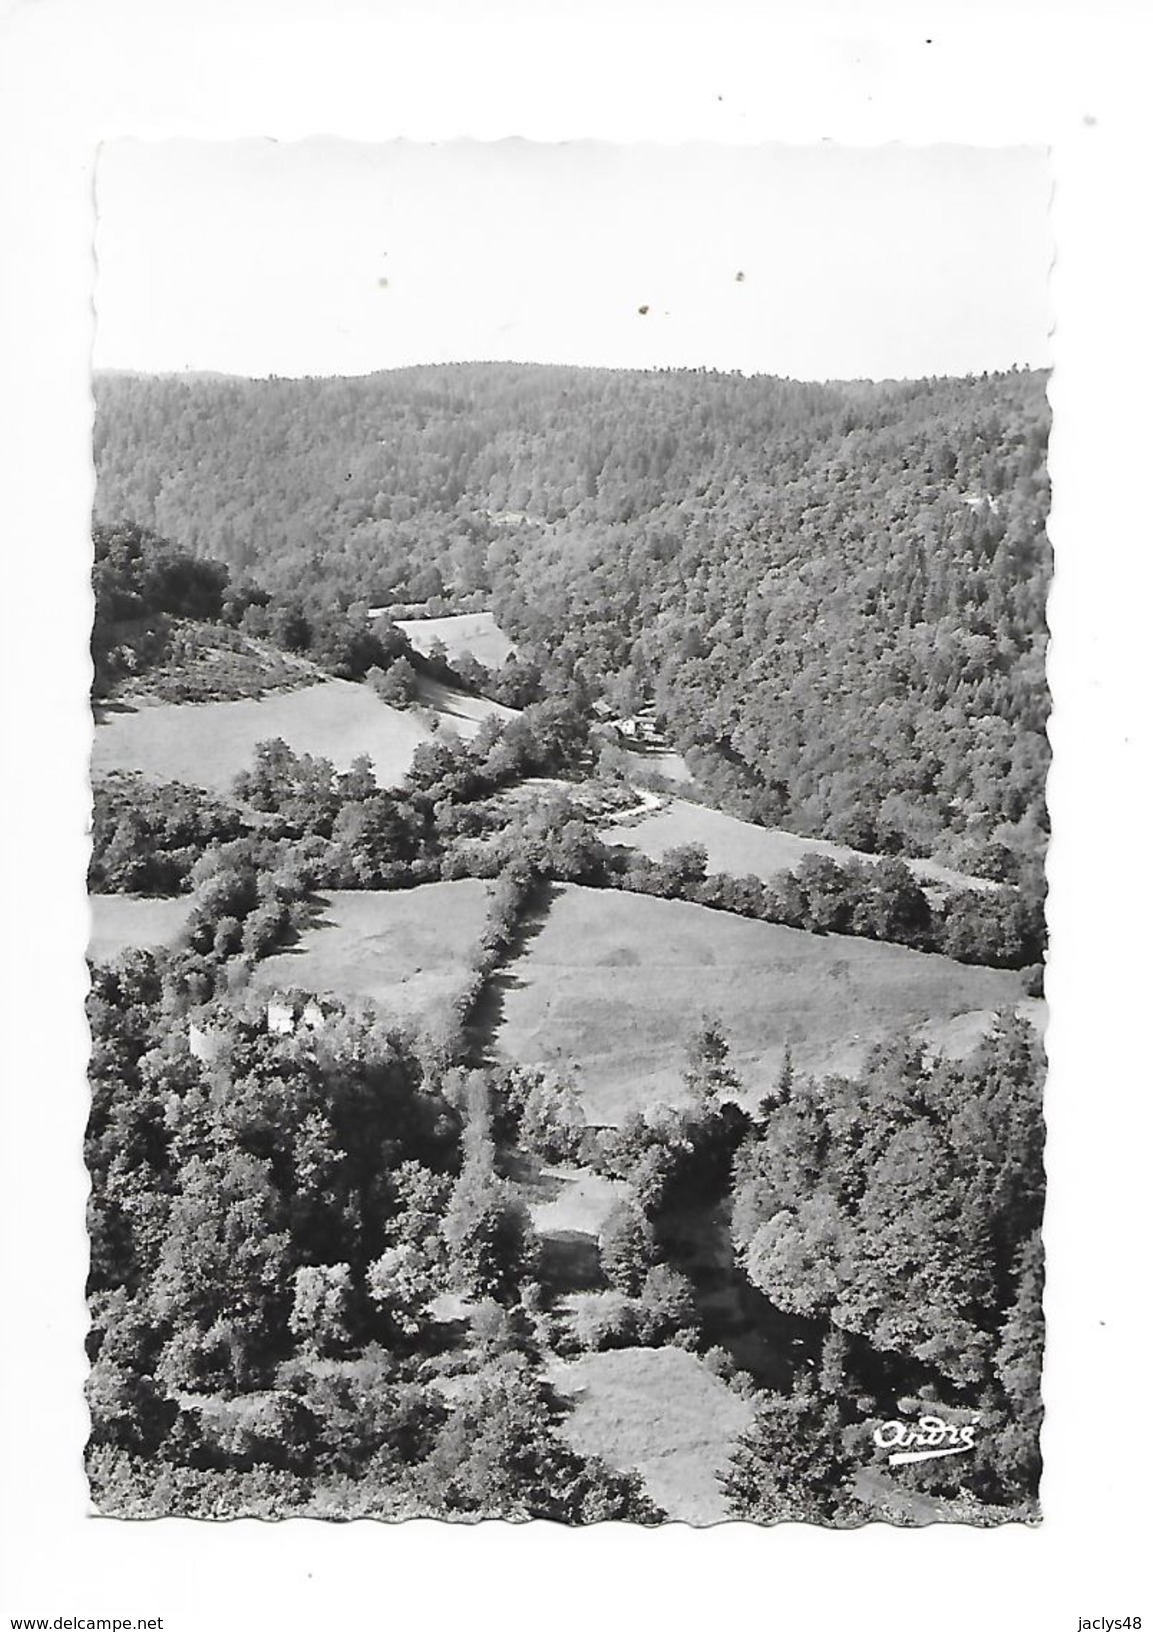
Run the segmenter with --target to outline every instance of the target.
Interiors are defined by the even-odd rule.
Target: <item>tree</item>
[[[280,901],[266,900],[252,911],[244,921],[241,939],[241,949],[246,957],[256,961],[265,956],[281,942],[290,926],[291,916],[288,908]]]
[[[688,1047],[688,1063],[684,1080],[694,1098],[707,1106],[716,1107],[727,1102],[734,1102],[741,1088],[740,1080],[729,1062],[729,1045],[718,1020],[711,1017],[705,1020],[690,1040]]]
[[[375,667],[369,671],[366,677],[376,694],[382,701],[394,707],[403,709],[408,707],[417,699],[419,692],[419,676],[407,657],[399,656],[384,670]]]
[[[157,1370],[167,1386],[193,1388],[213,1383],[246,1389],[283,1344],[288,1320],[290,1246],[283,1203],[264,1163],[239,1151],[204,1158],[192,1156],[181,1174],[180,1189],[173,1202],[160,1261],[149,1294],[155,1318],[173,1331]]]
[[[639,1329],[643,1342],[658,1345],[680,1338],[689,1338],[695,1342],[699,1321],[692,1285],[686,1276],[671,1266],[658,1263],[647,1272],[640,1290],[639,1307]]]
[[[745,1262],[750,1281],[783,1309],[791,1313],[813,1316],[823,1313],[835,1302],[843,1284],[843,1261],[851,1226],[826,1192],[803,1200],[797,1212],[782,1210],[758,1226],[746,1250]]]
[[[456,1287],[470,1297],[490,1297],[503,1304],[517,1301],[521,1284],[533,1275],[536,1257],[536,1240],[526,1209],[507,1182],[493,1174],[490,1158],[482,1151],[469,1157],[454,1187],[442,1225],[442,1233],[448,1255],[449,1273]]]
[[[852,925],[853,931],[876,939],[894,941],[910,945],[921,945],[931,928],[932,916],[928,901],[907,865],[893,857],[872,864],[868,871],[868,894],[853,908]]]
[[[161,1343],[146,1306],[141,1299],[132,1299],[122,1287],[93,1301],[93,1333],[96,1349],[85,1390],[92,1421],[90,1446],[115,1445],[144,1456],[155,1454],[177,1420],[178,1404],[164,1393],[153,1374]]]
[[[819,933],[844,933],[850,928],[856,899],[864,886],[861,872],[851,874],[826,855],[806,854],[796,870],[795,879],[804,901],[802,921],[803,926]]]
[[[116,625],[130,620],[148,619],[165,614],[209,621],[220,618],[228,572],[221,562],[198,559],[152,531],[131,521],[97,526],[93,530],[94,564],[92,577],[95,601],[94,649],[106,651]]]
[[[578,1159],[585,1127],[585,1116],[579,1096],[570,1083],[557,1081],[539,1074],[527,1093],[521,1112],[519,1136],[523,1147],[549,1162],[566,1162]]]
[[[417,853],[418,843],[404,810],[396,799],[387,793],[381,792],[343,805],[332,829],[333,842],[346,859],[346,865],[357,886],[366,888],[389,887],[410,878],[410,867]]]
[[[758,1107],[758,1115],[762,1125],[769,1120],[775,1111],[789,1102],[792,1096],[795,1080],[795,1074],[791,1046],[787,1041],[782,1054],[781,1063],[772,1088],[761,1100]]]
[[[864,1516],[847,1485],[858,1464],[846,1451],[844,1426],[838,1406],[820,1395],[810,1375],[798,1374],[790,1394],[764,1394],[752,1427],[738,1438],[721,1483],[733,1517],[761,1522],[789,1521],[837,1526],[860,1521]]]
[[[437,1391],[404,1380],[389,1354],[375,1345],[365,1350],[352,1366],[332,1364],[323,1367],[296,1364],[286,1369],[289,1388],[311,1419],[312,1456],[316,1470],[326,1481],[344,1476],[361,1481],[387,1505],[391,1486],[406,1487],[408,1470],[432,1453],[447,1412]]]
[[[1016,1291],[1002,1324],[994,1362],[996,1384],[992,1401],[995,1420],[982,1422],[981,1456],[986,1463],[995,1499],[1013,1502],[1036,1500],[1041,1470],[1040,1433],[1043,1416],[1041,1386],[1044,1328],[1042,1301],[1045,1259],[1039,1230],[1025,1240],[1018,1258]]]
[[[402,1161],[392,1172],[391,1181],[396,1210],[389,1224],[389,1234],[394,1241],[421,1245],[435,1263],[440,1263],[436,1256],[440,1224],[453,1183],[446,1174],[434,1171],[415,1160]]]
[[[311,623],[299,601],[289,600],[272,608],[269,623],[271,637],[278,646],[290,652],[302,653],[308,650],[312,637]]]
[[[540,1385],[515,1375],[483,1380],[446,1420],[432,1455],[421,1470],[420,1489],[429,1510],[454,1515],[498,1516],[504,1518],[547,1518],[566,1523],[589,1523],[611,1518],[653,1524],[665,1516],[644,1494],[638,1475],[612,1472],[604,1463],[571,1449],[555,1431],[552,1410]]]
[[[861,1081],[829,1079],[816,1094],[810,1085],[767,1113],[737,1156],[733,1189],[732,1231],[750,1278],[779,1307],[804,1316],[827,1319],[875,1348],[923,1365],[971,1400],[992,1381],[997,1334],[1018,1284],[1017,1255],[1040,1223],[1043,1180],[1038,1092],[1042,1063],[1036,1038],[1026,1024],[1007,1017],[964,1065],[933,1062],[915,1038],[897,1039],[870,1058]]]
[[[675,846],[666,851],[662,859],[662,868],[673,882],[677,892],[683,892],[686,887],[702,882],[707,875],[709,858],[706,846],[700,843],[689,843]]]
[[[626,1199],[615,1204],[607,1216],[600,1232],[600,1259],[602,1269],[613,1287],[631,1297],[639,1296],[649,1271],[658,1260],[655,1232],[650,1221],[635,1203]]]
[[[293,1305],[289,1323],[291,1332],[305,1348],[317,1356],[329,1357],[346,1351],[349,1345],[352,1292],[349,1265],[343,1264],[302,1266],[295,1271]]]
[[[415,1336],[421,1329],[426,1318],[428,1306],[436,1294],[440,1284],[436,1269],[438,1254],[413,1241],[404,1240],[386,1250],[369,1265],[367,1273],[367,1294],[394,1328],[407,1337]]]

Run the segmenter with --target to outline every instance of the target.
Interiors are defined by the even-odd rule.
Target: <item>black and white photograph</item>
[[[44,1632],[295,1632],[383,1625],[687,1632],[725,1620],[843,1632],[1140,1632],[1147,1470],[1147,876],[1141,839],[1150,759],[1144,389],[1150,373],[1147,74],[1153,15],[1121,0],[445,0],[0,0],[0,479],[5,527],[0,1155],[0,1625]]]
[[[996,1525],[1037,1519],[1041,1407],[1046,768],[1048,164],[1039,149],[650,146],[310,142],[107,144],[97,166],[92,824],[89,1482],[103,1515],[687,1521]]]

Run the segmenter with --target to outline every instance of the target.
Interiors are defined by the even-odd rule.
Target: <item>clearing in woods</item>
[[[628,773],[643,785],[647,782],[685,784],[692,782],[692,775],[684,759],[679,753],[667,748],[622,750],[628,765]]]
[[[397,620],[397,624],[418,652],[427,654],[435,641],[441,641],[450,662],[468,652],[480,663],[489,669],[500,669],[515,650],[514,645],[500,628],[491,611],[448,616]]]
[[[614,1206],[628,1195],[625,1183],[579,1166],[544,1166],[524,1160],[515,1173],[541,1248],[539,1276],[543,1284],[570,1292],[583,1288],[602,1288],[605,1284],[600,1261],[600,1234]]]
[[[421,706],[431,708],[437,714],[441,736],[456,735],[466,742],[471,742],[485,720],[494,715],[503,722],[519,717],[519,711],[490,699],[473,696],[422,676],[417,684],[417,697]]]
[[[959,964],[945,957],[852,937],[812,935],[684,902],[567,884],[558,888],[547,921],[526,951],[506,972],[496,1051],[518,1062],[572,1073],[591,1124],[618,1124],[628,1113],[682,1100],[686,1046],[706,1015],[720,1020],[751,1109],[775,1080],[787,1043],[797,1069],[818,1074],[857,1071],[873,1042],[894,1031],[976,1010],[1013,1008],[1024,995],[1019,973]]]
[[[546,1374],[559,1393],[573,1402],[573,1410],[560,1426],[560,1432],[578,1452],[598,1456],[617,1470],[639,1472],[648,1495],[674,1519],[701,1525],[731,1519],[718,1482],[737,1436],[753,1422],[753,1406],[712,1373],[697,1356],[675,1346],[654,1349],[632,1348],[553,1361]]]
[[[482,880],[464,879],[390,891],[333,891],[324,896],[320,918],[295,947],[257,963],[251,982],[259,991],[297,987],[320,994],[371,1000],[390,1021],[423,1029],[445,1012],[470,975],[472,953],[486,922],[489,890]]]
[[[825,840],[804,837],[781,829],[768,829],[674,797],[662,808],[637,820],[627,821],[604,828],[600,836],[607,842],[624,845],[657,860],[672,847],[693,843],[704,844],[709,854],[709,872],[723,872],[739,876],[751,874],[766,880],[781,872],[794,870],[806,855],[827,856],[840,863],[854,858],[868,864],[880,859]],[[989,880],[967,875],[928,860],[910,859],[906,864],[924,887],[989,890],[999,888]]]
[[[91,923],[88,956],[92,962],[107,962],[130,949],[143,948],[174,947],[182,936],[192,905],[190,895],[171,897],[140,897],[111,894],[89,896]]]
[[[626,1198],[627,1188],[624,1182],[576,1165],[542,1166],[523,1187],[534,1229],[541,1236],[585,1235],[596,1241],[614,1205]]]
[[[251,766],[257,742],[280,737],[296,752],[322,756],[344,771],[359,754],[368,754],[380,784],[392,787],[406,776],[416,747],[434,735],[415,713],[399,711],[382,702],[368,686],[331,678],[316,685],[255,699],[197,704],[160,704],[113,712],[95,728],[91,769],[95,778],[115,770],[135,770],[160,780],[178,781],[227,792],[237,774]]]

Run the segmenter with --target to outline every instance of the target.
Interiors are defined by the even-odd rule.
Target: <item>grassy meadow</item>
[[[640,1473],[647,1493],[672,1519],[707,1525],[730,1518],[717,1481],[734,1439],[750,1425],[754,1407],[735,1393],[690,1352],[671,1346],[657,1349],[631,1348],[554,1361],[548,1370],[549,1380],[574,1406],[560,1430],[577,1451],[601,1457],[615,1469]]]
[[[447,616],[397,620],[397,626],[402,629],[415,649],[426,655],[436,641],[441,641],[450,662],[468,652],[480,663],[489,668],[500,668],[516,648],[497,623],[491,611]]]
[[[88,955],[93,962],[109,961],[126,951],[138,948],[170,948],[176,945],[184,930],[192,904],[191,896],[159,897],[137,897],[125,895],[91,895],[89,899],[91,922]]]
[[[657,860],[672,848],[691,843],[704,844],[709,854],[709,870],[741,876],[751,874],[766,880],[783,871],[793,870],[808,855],[827,856],[840,863],[854,858],[869,863],[876,858],[826,840],[805,837],[780,829],[769,829],[675,797],[657,811],[604,828],[600,836],[607,842],[624,845]],[[995,889],[989,881],[966,875],[929,860],[911,859],[907,864],[924,887]]]
[[[92,757],[94,778],[118,770],[135,770],[160,780],[181,781],[217,791],[227,791],[238,773],[250,767],[257,742],[281,737],[295,752],[326,756],[339,769],[346,769],[359,754],[368,754],[381,785],[394,785],[407,774],[415,748],[433,734],[415,715],[388,706],[365,685],[331,679],[302,689],[233,701],[196,704],[158,704],[113,711],[95,729]]]
[[[752,1104],[771,1086],[788,1044],[797,1068],[820,1073],[856,1071],[873,1042],[887,1033],[980,1010],[1015,1006],[1023,996],[1020,976],[858,938],[818,935],[745,919],[680,901],[567,885],[559,889],[544,927],[509,973],[497,1043],[501,1053],[522,1063],[563,1068],[567,1061],[581,1062],[575,1076],[590,1122],[612,1124],[654,1103],[678,1103],[687,1042],[707,1014],[720,1020]]]
[[[692,776],[684,759],[678,752],[665,748],[622,749],[629,775],[643,785],[655,779],[659,787],[662,783],[685,784],[692,782]]]
[[[626,1193],[625,1184],[582,1166],[543,1166],[535,1179],[523,1186],[535,1230],[540,1236],[560,1236],[579,1233],[597,1239],[610,1212]]]
[[[348,999],[367,999],[400,1024],[426,1028],[445,1012],[467,976],[470,954],[486,922],[488,888],[481,880],[465,879],[391,891],[334,891],[325,896],[320,918],[295,947],[258,963],[252,979],[257,990],[295,987]]]

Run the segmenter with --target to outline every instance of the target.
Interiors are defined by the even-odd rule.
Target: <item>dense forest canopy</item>
[[[698,371],[640,373],[512,365],[462,365],[404,370],[355,379],[269,380],[104,377],[96,380],[97,519],[131,519],[275,592],[355,606],[417,604],[432,612],[488,605],[527,651],[624,711],[650,700],[708,794],[736,812],[881,852],[937,855],[973,870],[1012,878],[1037,866],[1045,836],[1045,602],[1048,580],[1045,376],[1023,372],[963,379],[818,385]]]

